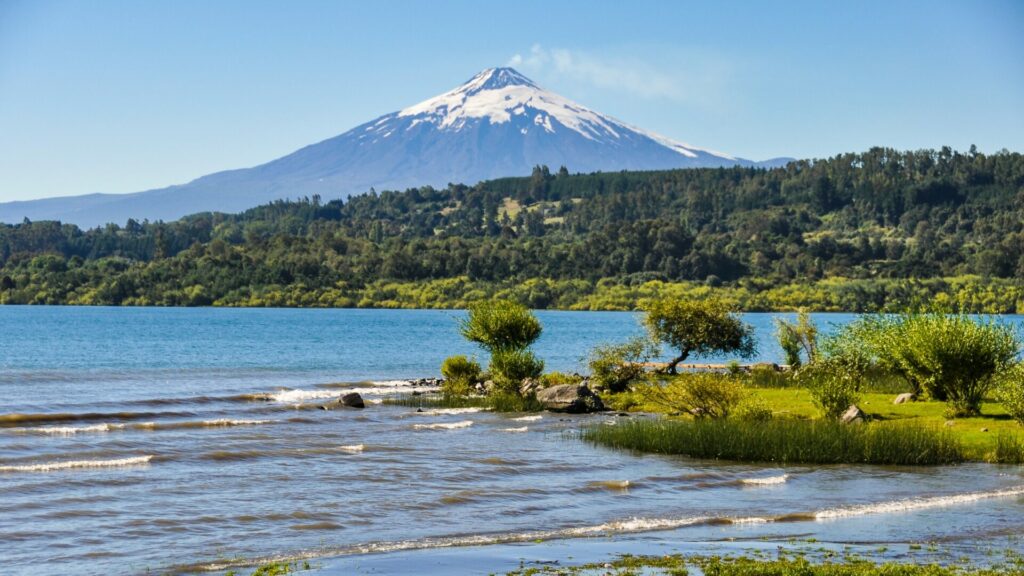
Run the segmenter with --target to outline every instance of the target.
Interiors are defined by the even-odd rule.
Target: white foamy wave
[[[524,433],[528,431],[527,425],[522,427],[503,428],[502,431],[506,432],[515,433]]]
[[[412,385],[409,381],[405,380],[383,380],[377,381],[375,380],[370,383],[378,387],[412,387]],[[428,388],[426,387],[420,387],[423,388]]]
[[[365,444],[358,444],[356,445],[348,445],[340,446],[339,449],[344,452],[354,454],[363,452],[365,448]]]
[[[144,456],[106,460],[93,460],[71,461],[54,462],[23,465],[18,465],[0,466],[0,472],[44,472],[80,468],[91,468],[122,467],[146,464],[154,457],[151,455]]]
[[[533,422],[541,420],[544,417],[540,415],[531,415],[529,416],[524,416],[511,419],[518,422]]]
[[[788,474],[784,474],[782,475],[769,477],[741,479],[741,483],[747,485],[753,485],[758,486],[784,484],[788,478]]]
[[[873,504],[859,505],[820,511],[813,516],[817,519],[821,520],[882,513],[896,513],[938,507],[966,504],[988,499],[1014,497],[1024,495],[1024,485],[1014,488],[985,492],[978,492],[953,495],[885,502]]]
[[[126,425],[122,424],[105,423],[93,425],[76,427],[72,426],[27,428],[15,428],[8,430],[13,433],[50,435],[61,436],[68,436],[83,433],[100,433],[124,429]]]
[[[582,536],[595,534],[640,532],[673,529],[694,524],[699,524],[713,519],[709,517],[685,517],[681,518],[633,518],[625,520],[615,521],[593,526],[573,528],[552,532],[556,534],[560,533],[569,536]]]
[[[202,421],[202,426],[213,427],[224,427],[237,426],[256,425],[267,424],[273,422],[272,420],[240,419],[225,419],[215,419]]]
[[[458,415],[482,412],[483,408],[475,407],[466,407],[464,408],[453,408],[435,409],[422,412],[414,412],[418,415]]]
[[[474,422],[471,420],[450,423],[417,424],[413,425],[413,429],[449,429],[447,430],[465,428],[472,426]]]
[[[267,397],[271,400],[284,403],[294,403],[308,400],[338,397],[348,391],[320,390],[306,390],[296,389],[294,390],[289,390],[268,394]]]

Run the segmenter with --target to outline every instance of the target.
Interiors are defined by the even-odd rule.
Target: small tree
[[[808,362],[813,362],[817,352],[817,328],[811,319],[809,313],[805,310],[800,310],[796,321],[794,322],[779,318],[775,319],[777,339],[786,357],[786,361],[794,370],[802,365],[801,353],[805,354]]]
[[[859,364],[841,356],[827,356],[818,359],[800,369],[797,375],[798,380],[810,393],[815,404],[819,407],[826,418],[837,419],[853,404],[860,400],[860,385],[863,374]]]
[[[710,298],[703,301],[685,301],[669,299],[652,300],[646,303],[644,322],[653,340],[663,342],[678,350],[679,354],[665,367],[667,372],[675,375],[677,366],[691,356],[704,356],[716,353],[733,353],[744,358],[752,356],[756,350],[756,342],[753,336],[753,329],[741,320],[730,305],[716,298]]]
[[[506,300],[497,300],[478,303],[471,306],[467,317],[460,321],[460,332],[465,338],[482,346],[492,354],[504,350],[522,350],[527,348],[539,338],[542,332],[542,326],[530,310],[520,304]]]
[[[527,348],[540,337],[542,330],[541,324],[529,309],[515,302],[504,300],[477,303],[470,307],[467,317],[460,321],[460,333],[467,339],[480,345],[490,353],[491,359],[489,368],[493,379],[503,392],[519,394],[519,388],[523,379],[539,377],[545,365]]]

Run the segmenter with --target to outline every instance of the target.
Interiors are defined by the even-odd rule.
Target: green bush
[[[741,420],[760,422],[771,420],[774,418],[773,412],[766,402],[760,399],[752,400],[749,399],[740,403],[734,414],[735,417]]]
[[[443,394],[453,396],[466,396],[473,392],[474,386],[479,380],[481,373],[481,367],[476,361],[469,359],[465,356],[460,355],[448,357],[442,364],[441,370],[444,380],[441,388]]]
[[[811,319],[808,311],[800,310],[796,322],[792,322],[779,318],[775,319],[777,340],[785,355],[786,363],[793,369],[799,368],[803,363],[801,354],[805,354],[809,363],[815,359],[817,348],[817,328]]]
[[[616,393],[626,390],[630,384],[642,378],[645,373],[644,363],[648,362],[656,353],[656,346],[646,338],[638,337],[621,344],[606,344],[595,347],[590,353],[588,359],[588,364],[591,374],[591,379],[596,388],[603,389]]]
[[[1019,423],[1024,425],[1024,364],[1016,363],[1000,376],[1001,383],[996,393],[996,398],[1013,418]]]
[[[854,364],[839,356],[821,358],[801,368],[797,374],[797,379],[810,393],[815,404],[819,407],[826,418],[837,419],[853,404],[857,403],[860,398],[859,390],[861,373]]]
[[[643,393],[648,400],[676,412],[688,413],[700,418],[726,418],[746,396],[742,386],[738,379],[729,375],[709,372],[697,372],[678,375],[664,384],[655,383],[643,388]]]
[[[541,325],[532,312],[520,304],[506,300],[496,300],[477,303],[471,306],[466,317],[460,321],[460,332],[466,339],[479,344],[493,354],[500,351],[525,349],[535,342],[542,333]]]
[[[567,384],[578,384],[583,381],[583,377],[577,374],[567,374],[557,371],[544,374],[539,378],[543,387],[548,387]]]
[[[887,316],[871,317],[856,323],[847,330],[849,341],[858,345],[880,365],[904,376],[917,393],[924,391],[934,399],[947,402],[949,415],[954,417],[978,415],[983,397],[993,386],[996,376],[1012,363],[1020,350],[1020,343],[1014,329],[993,319],[977,319],[965,314],[946,314],[934,312],[905,314],[897,317]]]
[[[491,374],[498,390],[505,392],[518,394],[523,380],[527,378],[538,378],[543,372],[544,363],[540,360],[529,350],[502,350],[493,353],[491,360]]]

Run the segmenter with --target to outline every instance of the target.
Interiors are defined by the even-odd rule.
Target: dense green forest
[[[699,297],[712,290],[750,310],[816,309],[861,311],[894,308],[935,300],[987,312],[1024,312],[1024,156],[1017,153],[980,154],[973,148],[965,154],[948,149],[905,152],[880,148],[813,161],[796,161],[780,169],[732,168],[579,174],[539,167],[529,177],[500,179],[477,184],[368,193],[325,203],[318,197],[261,206],[236,215],[203,212],[169,223],[135,221],[88,230],[55,221],[0,225],[0,302],[34,304],[460,307],[473,300],[501,294],[538,308],[627,309],[644,297],[670,294]]]

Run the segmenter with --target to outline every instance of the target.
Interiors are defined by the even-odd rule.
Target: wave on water
[[[272,420],[238,419],[231,419],[224,418],[220,419],[197,421],[192,421],[170,422],[163,423],[159,422],[146,422],[129,425],[131,429],[149,430],[166,430],[185,429],[229,427],[255,425],[270,424],[276,422]]]
[[[0,414],[0,428],[57,422],[89,421],[106,420],[137,420],[170,417],[185,417],[194,416],[193,412],[92,412],[88,413],[24,413]]]
[[[135,466],[149,463],[154,455],[105,460],[91,460],[69,461],[52,462],[33,464],[0,466],[0,472],[44,472],[82,468],[102,468]]]
[[[769,477],[755,478],[750,478],[739,480],[742,484],[747,485],[762,486],[784,484],[788,479],[788,474],[781,474],[783,475]]]
[[[963,504],[989,498],[1010,497],[1024,495],[1024,486],[1008,489],[866,505],[807,513],[799,513],[776,516],[727,517],[701,516],[651,518],[635,517],[593,525],[500,534],[478,534],[428,538],[417,540],[374,542],[345,547],[329,548],[287,556],[233,560],[179,567],[184,570],[203,571],[219,571],[273,561],[293,561],[321,557],[458,547],[491,545],[550,540],[593,537],[620,534],[670,530],[700,525],[740,525],[785,522],[812,521],[865,514],[901,512],[936,506]]]
[[[1024,485],[1013,488],[984,492],[969,493],[894,501],[837,508],[818,512],[814,514],[816,520],[824,520],[872,514],[905,512],[923,509],[973,503],[982,500],[1020,496],[1024,495]]]
[[[503,428],[502,431],[512,433],[523,433],[528,432],[528,426],[523,426],[521,427],[517,427]]]
[[[101,433],[124,429],[126,425],[124,424],[103,423],[94,425],[82,426],[58,426],[34,427],[21,427],[8,429],[7,432],[19,434],[32,434],[62,436],[69,436],[81,433]]]
[[[472,426],[474,422],[471,420],[459,421],[461,422],[447,423],[417,424],[413,425],[413,429],[430,430],[444,429],[447,430],[466,428]]]
[[[356,454],[364,452],[365,448],[365,444],[358,444],[356,445],[346,445],[338,447],[340,450],[347,453]]]
[[[541,420],[544,417],[540,415],[528,415],[530,416],[524,416],[511,419],[518,422],[533,422]]]
[[[421,412],[415,412],[412,414],[421,415],[456,415],[476,413],[483,411],[485,409],[478,407],[466,407],[462,408],[450,408],[434,409]]]

